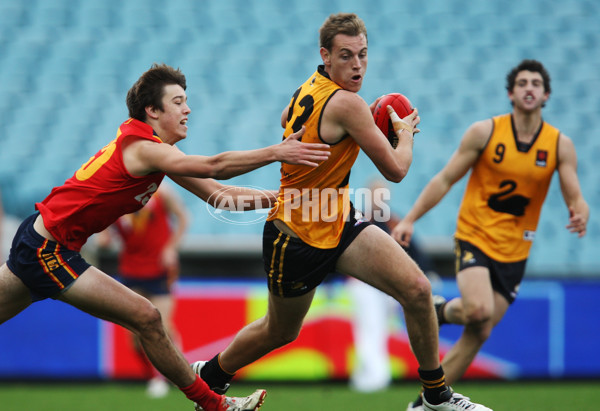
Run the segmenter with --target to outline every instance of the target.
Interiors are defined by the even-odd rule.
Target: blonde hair
[[[367,30],[363,20],[353,13],[339,13],[337,14],[331,14],[325,21],[319,30],[320,36],[320,46],[331,52],[334,37],[338,34],[344,34],[350,36],[358,36],[363,33],[367,40]]]

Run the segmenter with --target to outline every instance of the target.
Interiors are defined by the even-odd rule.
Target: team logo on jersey
[[[546,150],[538,150],[537,152],[536,159],[536,163],[535,161],[536,166],[545,167],[546,167],[547,163],[548,155],[548,151]]]
[[[534,241],[535,235],[535,231],[527,230],[524,231],[523,239],[526,241]]]
[[[501,191],[490,196],[487,203],[492,210],[502,213],[507,213],[516,216],[523,216],[525,213],[525,208],[530,204],[530,199],[520,194],[512,194],[517,188],[517,183],[512,180],[505,180],[500,183],[499,187]]]

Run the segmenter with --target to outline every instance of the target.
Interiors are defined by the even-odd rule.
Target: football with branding
[[[387,111],[387,106],[390,105],[399,117],[403,118],[410,114],[414,109],[409,99],[401,93],[391,93],[384,96],[378,103],[373,113],[375,123],[387,138],[392,147],[396,148],[398,142],[398,138],[394,130],[391,120]]]

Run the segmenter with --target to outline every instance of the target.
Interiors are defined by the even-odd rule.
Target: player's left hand
[[[581,214],[575,212],[575,210],[571,207],[569,207],[569,224],[565,227],[572,233],[578,233],[579,238],[583,237],[586,233],[587,229],[587,221],[585,217]]]
[[[412,135],[416,134],[421,131],[417,127],[420,122],[420,117],[416,108],[409,114],[405,118],[400,119],[398,115],[394,110],[392,106],[388,105],[387,110],[393,125],[395,131],[397,132],[402,129],[407,129]]]

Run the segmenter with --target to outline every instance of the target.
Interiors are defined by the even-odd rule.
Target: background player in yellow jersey
[[[511,303],[515,300],[535,233],[541,209],[554,171],[558,172],[562,193],[569,212],[568,230],[582,237],[586,232],[589,208],[581,193],[577,172],[577,159],[573,143],[568,137],[542,120],[542,109],[551,94],[550,77],[543,65],[536,60],[524,60],[508,73],[506,86],[513,108],[512,113],[476,122],[467,129],[457,150],[443,169],[427,184],[411,209],[393,231],[392,236],[404,246],[410,243],[414,222],[436,205],[456,182],[471,170],[470,176],[459,212],[455,240],[457,282],[461,296],[447,302],[436,296],[436,310],[440,324],[451,323],[464,325],[463,333],[442,361],[448,383],[452,384],[462,376],[495,326],[502,318]],[[421,410],[420,398],[408,410]]]
[[[277,202],[265,224],[263,239],[263,255],[270,293],[266,315],[242,329],[227,348],[208,362],[196,362],[193,367],[214,391],[223,392],[236,371],[278,348],[295,340],[299,333],[318,286],[329,273],[338,272],[354,277],[375,287],[394,297],[404,308],[406,326],[413,349],[420,366],[419,372],[429,410],[459,410],[484,411],[489,410],[452,391],[445,383],[438,352],[438,331],[429,281],[417,265],[389,235],[378,227],[358,218],[347,195],[350,170],[360,149],[364,150],[387,180],[398,182],[404,178],[412,161],[413,134],[420,120],[416,110],[402,121],[395,115],[394,126],[400,141],[394,150],[374,122],[371,107],[358,95],[367,67],[367,33],[363,21],[354,14],[340,13],[327,18],[320,30],[320,54],[323,62],[294,93],[281,118],[285,138],[305,126],[302,142],[325,142],[331,145],[330,157],[314,169],[283,164],[281,170],[281,183]]]

